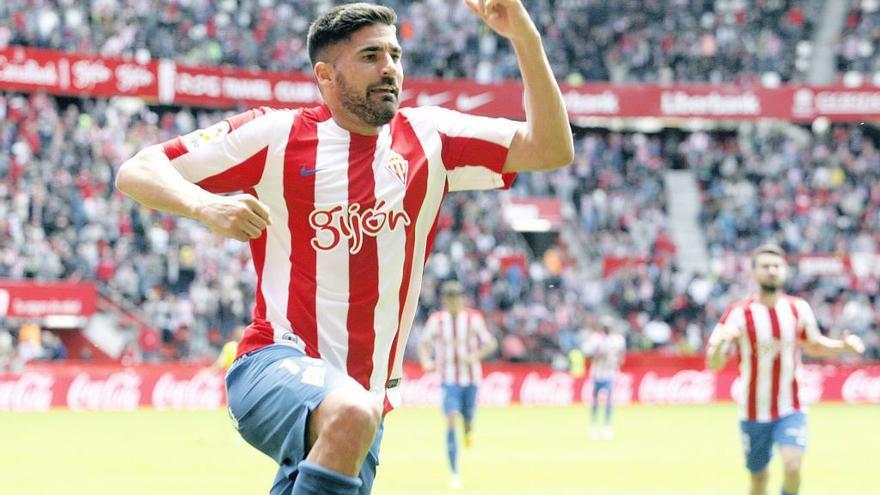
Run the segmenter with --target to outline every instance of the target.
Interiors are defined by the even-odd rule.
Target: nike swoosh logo
[[[310,176],[316,174],[318,171],[318,169],[309,169],[305,166],[301,166],[300,172],[301,176]]]
[[[453,96],[447,91],[444,92],[433,94],[426,92],[419,93],[417,97],[417,106],[438,106],[450,100]]]
[[[472,96],[469,96],[465,94],[460,94],[456,100],[456,105],[459,110],[464,112],[468,112],[476,108],[484,105],[494,100],[494,94],[491,92],[486,92]]]

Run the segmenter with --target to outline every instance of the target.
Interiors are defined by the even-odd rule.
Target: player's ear
[[[332,64],[320,61],[314,65],[314,74],[320,88],[322,88],[333,84],[334,80],[334,68]]]

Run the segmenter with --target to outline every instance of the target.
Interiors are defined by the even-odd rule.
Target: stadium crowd
[[[799,255],[822,254],[831,256],[878,252],[880,223],[880,162],[876,132],[869,136],[861,125],[846,125],[815,135],[800,127],[756,128],[736,135],[693,133],[680,141],[668,161],[695,171],[702,186],[702,224],[711,258],[708,273],[684,274],[663,256],[658,256],[657,245],[626,254],[643,262],[628,265],[613,273],[607,281],[606,295],[627,318],[631,329],[642,329],[642,341],[688,353],[700,348],[709,326],[719,319],[726,305],[747,294],[750,289],[747,266],[743,267],[744,255],[762,242],[773,241],[783,245],[795,264]],[[810,301],[824,330],[836,335],[847,330],[862,336],[867,341],[869,357],[880,358],[880,299],[877,295],[880,281],[875,273],[859,277],[843,272],[837,275],[794,272],[788,290]]]
[[[846,18],[843,31],[836,46],[838,59],[837,68],[840,73],[851,71],[869,76],[875,85],[880,83],[880,53],[878,49],[880,45],[880,0],[859,0],[852,3],[851,8]]]
[[[106,293],[140,308],[140,316],[153,327],[131,328],[129,349],[142,359],[202,359],[249,320],[255,280],[246,244],[220,239],[195,222],[141,208],[123,198],[113,187],[114,168],[141,147],[183,134],[223,118],[222,112],[165,111],[160,114],[126,100],[108,101],[61,99],[43,94],[0,94],[0,234],[10,242],[0,243],[0,278],[47,280],[97,280]],[[479,305],[485,309],[547,305],[547,299],[532,293],[532,284],[560,275],[564,260],[529,263],[526,248],[502,228],[499,218],[484,213],[501,211],[498,195],[452,196],[443,213],[435,243],[441,253],[433,259],[426,281],[426,309],[431,305],[432,286],[454,274],[480,290]],[[534,329],[510,324],[522,329],[529,348],[513,345],[512,355],[524,359],[549,352],[530,338]],[[517,269],[507,270],[507,259],[514,259]],[[553,268],[543,277],[544,264]],[[518,190],[529,189],[525,182]]]
[[[800,81],[807,67],[812,31],[821,14],[821,3],[804,0],[684,0],[658,1],[525,0],[544,39],[553,70],[559,79],[575,84],[584,81],[638,82],[728,82],[753,84],[769,73],[774,81]],[[0,49],[9,44],[44,47],[134,59],[171,58],[183,63],[211,65],[223,64],[276,71],[307,71],[309,64],[305,42],[309,21],[337,1],[291,2],[276,0],[173,1],[127,0],[8,0],[0,4]],[[393,0],[382,2],[397,9],[400,19],[400,36],[404,51],[404,65],[408,76],[437,77],[465,77],[482,83],[520,77],[511,48],[489,32],[460,0]],[[840,51],[842,59],[855,68],[876,68],[877,58],[869,44],[877,35],[867,7],[877,2],[865,0],[851,17]]]
[[[822,136],[791,127],[728,134],[666,132],[654,135],[592,131],[579,132],[574,165],[552,174],[524,174],[510,193],[519,196],[556,195],[572,206],[571,231],[580,236],[575,247],[559,241],[537,256],[501,221],[502,194],[451,194],[441,212],[433,255],[427,268],[417,322],[438,306],[437,286],[452,276],[464,283],[474,304],[488,315],[501,341],[501,356],[507,360],[553,361],[577,344],[582,330],[596,325],[594,315],[614,307],[633,347],[681,353],[696,352],[726,304],[747,291],[744,275],[715,263],[708,273],[689,275],[675,270],[675,248],[667,233],[662,171],[676,167],[693,169],[703,186],[703,223],[712,260],[720,260],[730,253],[746,253],[759,242],[776,238],[791,254],[876,252],[880,222],[880,154],[875,141],[858,126],[835,127]],[[57,98],[43,94],[1,94],[0,99],[0,235],[11,242],[0,243],[0,279],[96,279],[109,293],[138,307],[149,326],[129,330],[130,352],[138,359],[202,359],[249,320],[255,282],[246,245],[218,238],[195,222],[149,211],[123,199],[113,188],[114,168],[140,147],[200,128],[223,117],[221,112],[154,109],[125,100],[108,101]],[[797,275],[791,283],[795,293],[809,297],[822,323],[835,333],[847,328],[865,337],[877,358],[880,315],[879,281]],[[597,261],[609,256],[639,260],[599,278],[575,269],[578,254]]]

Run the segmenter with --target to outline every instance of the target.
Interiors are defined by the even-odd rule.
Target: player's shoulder
[[[783,294],[782,299],[786,301],[792,305],[797,309],[811,309],[809,302],[804,298],[787,294]]]
[[[438,128],[449,122],[466,115],[453,110],[437,106],[420,106],[416,107],[408,107],[400,108],[395,118],[400,119],[405,119],[412,125],[416,127],[427,127]]]
[[[750,295],[729,303],[728,309],[732,310],[737,309],[745,309],[757,301],[756,295]]]
[[[742,315],[751,304],[755,302],[756,298],[753,296],[748,296],[734,301],[728,304],[720,319],[720,323],[724,323],[734,315]]]
[[[465,307],[464,310],[469,316],[470,318],[474,319],[485,320],[483,313],[478,309],[474,308]]]
[[[262,126],[273,126],[283,121],[290,121],[297,115],[301,113],[301,109],[278,108],[263,106],[252,108],[232,116],[224,120],[228,127],[228,131],[232,132],[249,124],[258,123]]]

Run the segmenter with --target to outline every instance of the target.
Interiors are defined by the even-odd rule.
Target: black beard
[[[777,285],[771,285],[759,284],[762,293],[775,293],[779,291],[781,286]]]
[[[335,81],[340,91],[340,99],[343,106],[367,124],[375,127],[379,127],[385,125],[395,116],[397,109],[397,98],[395,94],[392,107],[381,103],[373,103],[370,99],[370,88],[367,88],[365,95],[360,95],[347,84],[341,73],[337,73]],[[396,87],[396,81],[387,77],[381,84]],[[386,101],[383,96],[383,101]]]

